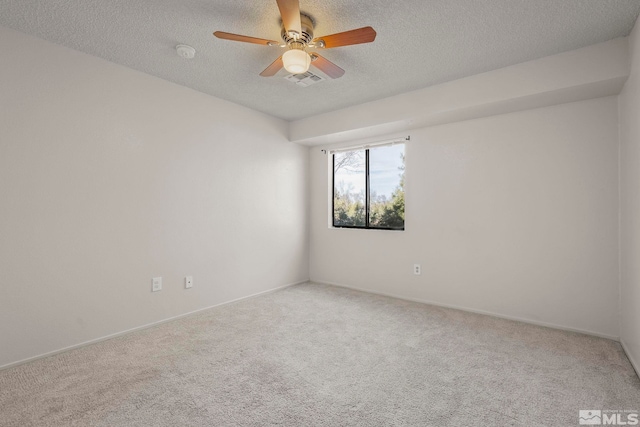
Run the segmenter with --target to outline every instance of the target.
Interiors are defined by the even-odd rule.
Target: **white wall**
[[[287,123],[253,111],[108,62],[0,27],[0,54],[8,60],[0,60],[0,366],[227,301],[308,279],[308,149],[287,141]],[[164,291],[151,294],[151,277],[164,277]],[[195,285],[192,290],[183,290],[184,275],[194,275]]]
[[[473,310],[612,337],[618,337],[618,125],[616,97],[606,97],[410,131],[411,139],[406,148],[406,231],[400,232],[328,228],[329,181],[327,158],[318,148],[311,149],[311,279],[387,294]],[[422,276],[411,274],[414,262],[422,265]]]
[[[631,71],[630,76],[619,98],[620,122],[620,186],[621,202],[620,206],[621,266],[621,341],[636,370],[640,373],[640,26],[638,21],[630,37]]]

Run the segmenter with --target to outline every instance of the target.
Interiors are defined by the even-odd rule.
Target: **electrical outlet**
[[[421,275],[421,268],[420,264],[414,264],[414,268],[413,270],[415,275]]]
[[[193,284],[193,277],[191,276],[186,276],[185,279],[185,288],[187,289],[192,288]]]
[[[152,279],[152,292],[156,292],[162,290],[162,277],[156,277]]]

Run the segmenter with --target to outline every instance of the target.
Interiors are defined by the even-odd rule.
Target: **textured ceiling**
[[[640,0],[300,0],[301,10],[316,20],[315,37],[371,25],[378,33],[375,43],[324,50],[323,56],[345,69],[347,73],[339,79],[323,81],[310,87],[300,87],[284,79],[285,70],[270,78],[259,77],[259,73],[283,52],[280,48],[221,40],[211,36],[217,30],[280,41],[279,11],[274,0],[0,0],[0,24],[228,100],[288,120],[293,120],[377,99],[628,35],[640,11]],[[193,60],[181,59],[175,51],[176,44],[188,44],[198,50]]]

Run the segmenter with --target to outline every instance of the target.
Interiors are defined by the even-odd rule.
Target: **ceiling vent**
[[[302,87],[306,87],[317,83],[321,81],[326,80],[318,75],[314,74],[308,71],[301,74],[291,74],[284,77],[286,79],[293,82],[297,85]]]

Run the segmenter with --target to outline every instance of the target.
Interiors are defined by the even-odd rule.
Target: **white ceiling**
[[[280,48],[221,40],[211,36],[217,30],[280,41],[279,11],[274,0],[0,0],[0,24],[228,100],[290,121],[381,98],[628,35],[640,11],[640,0],[300,0],[301,10],[316,19],[315,37],[371,25],[378,33],[374,43],[324,50],[323,56],[345,69],[347,73],[339,79],[324,81],[309,87],[300,87],[284,79],[285,70],[270,78],[259,77],[259,73],[283,52]],[[175,51],[176,44],[188,44],[198,50],[193,60],[181,59]]]

